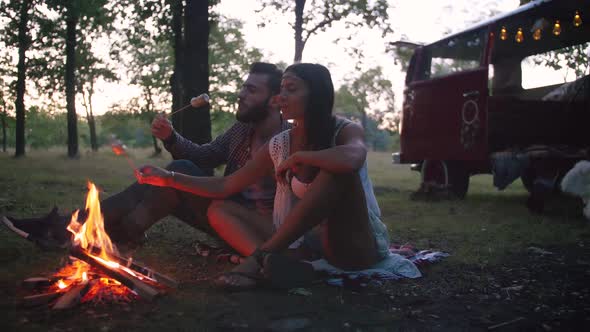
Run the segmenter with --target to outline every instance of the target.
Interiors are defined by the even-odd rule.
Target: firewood
[[[64,295],[60,297],[52,307],[55,310],[68,309],[73,307],[77,305],[89,289],[92,283],[86,280],[72,286],[68,287],[65,291]]]
[[[126,266],[134,271],[144,275],[168,287],[173,288],[178,288],[178,282],[172,278],[158,272],[144,265],[139,262],[135,261],[131,258],[125,258],[121,256],[113,255],[118,260],[119,264]]]
[[[56,279],[51,279],[43,277],[31,277],[31,278],[24,279],[22,283],[22,287],[28,289],[32,289],[40,287],[45,287],[49,286],[56,281],[54,280]]]
[[[71,255],[84,261],[108,275],[112,278],[117,280],[142,297],[147,300],[152,300],[159,295],[158,291],[140,280],[136,277],[121,269],[111,268],[87,253],[82,249],[78,247],[74,247],[71,251]]]
[[[178,282],[172,278],[156,271],[151,268],[146,266],[139,262],[134,260],[133,258],[129,258],[111,253],[109,253],[109,256],[118,263],[128,268],[149,278],[154,280],[159,283],[171,288],[178,288]],[[100,249],[94,248],[90,251],[94,254],[100,253]]]
[[[49,303],[50,302],[56,298],[64,294],[64,292],[60,290],[58,291],[52,292],[39,294],[28,296],[23,297],[19,304],[23,306],[29,307],[36,306]]]

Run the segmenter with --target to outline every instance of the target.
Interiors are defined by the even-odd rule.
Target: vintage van
[[[412,168],[421,172],[423,190],[434,187],[447,189],[459,197],[464,197],[468,189],[470,175],[492,172],[495,185],[502,190],[519,176],[531,194],[529,201],[533,206],[557,185],[559,179],[577,161],[590,158],[590,80],[588,75],[590,43],[590,0],[533,1],[533,2],[430,44],[416,48],[408,66],[400,130],[400,151],[392,155],[394,163],[414,164]],[[546,63],[551,57],[576,58],[575,68],[567,68],[565,59],[558,63],[566,69],[553,70]]]

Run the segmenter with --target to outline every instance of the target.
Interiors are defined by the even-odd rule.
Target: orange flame
[[[96,187],[92,182],[88,182],[88,187],[89,191],[87,196],[86,205],[86,209],[88,212],[88,216],[86,220],[83,224],[78,223],[78,210],[73,213],[70,224],[68,225],[67,229],[74,234],[74,244],[79,246],[85,250],[89,251],[93,248],[100,248],[100,252],[99,256],[105,260],[109,260],[108,253],[116,253],[118,252],[104,228],[104,219],[101,212],[98,191]]]
[[[73,244],[78,246],[89,255],[108,267],[125,271],[141,279],[141,275],[128,268],[117,263],[115,258],[111,258],[110,254],[117,255],[118,251],[110,239],[104,228],[104,219],[101,212],[98,191],[96,187],[92,182],[88,182],[88,193],[85,206],[88,213],[87,219],[82,223],[77,222],[79,211],[75,211],[67,228],[74,235]],[[100,300],[111,297],[116,297],[128,302],[133,299],[133,292],[116,280],[102,276],[97,277],[97,273],[91,273],[91,266],[82,260],[74,259],[71,264],[67,265],[57,273],[56,277],[62,278],[53,286],[62,291],[74,284],[86,284],[92,278],[98,281],[93,283],[80,302],[86,302],[96,298]],[[101,250],[95,256],[96,249]],[[123,147],[121,152],[125,152]]]
[[[68,286],[64,281],[60,279],[57,283],[58,288],[60,289],[64,289],[68,287]]]

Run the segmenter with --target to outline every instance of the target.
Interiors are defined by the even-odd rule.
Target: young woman
[[[329,263],[346,270],[366,269],[388,256],[389,239],[386,228],[380,220],[380,213],[366,169],[366,150],[362,128],[356,123],[333,116],[334,90],[330,73],[326,67],[316,64],[300,63],[288,67],[284,73],[278,102],[284,118],[293,120],[293,128],[277,135],[238,171],[227,177],[210,178],[192,177],[148,166],[142,168],[137,176],[139,182],[160,186],[168,186],[200,195],[215,198],[223,198],[239,191],[274,169],[277,180],[277,191],[274,204],[272,232],[262,231],[257,232],[259,240],[258,248],[235,248],[242,253],[250,256],[230,273],[221,276],[217,281],[218,285],[234,288],[247,288],[256,285],[256,278],[250,277],[263,267],[267,253],[285,252],[288,248],[304,248],[324,257]],[[233,232],[224,239],[231,244],[240,233]],[[215,211],[209,210],[210,223],[215,227]]]

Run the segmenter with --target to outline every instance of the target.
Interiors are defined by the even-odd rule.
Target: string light
[[[574,16],[573,23],[575,27],[578,27],[582,25],[582,21],[581,17],[579,13],[579,11],[576,11]]]
[[[502,40],[506,40],[507,38],[507,29],[503,26],[500,31],[500,39]]]
[[[534,40],[537,41],[541,39],[541,29],[535,29],[533,33],[533,35],[532,35]]]
[[[553,28],[553,33],[555,36],[559,36],[561,32],[561,25],[559,20],[556,20],[556,21]]]
[[[523,42],[524,38],[524,34],[523,33],[522,28],[518,28],[518,30],[515,36],[515,40],[518,44],[519,43]]]

